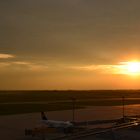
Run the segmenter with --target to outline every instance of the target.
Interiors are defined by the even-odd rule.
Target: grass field
[[[44,111],[65,110],[72,109],[73,105],[72,101],[72,97],[76,99],[75,106],[77,108],[83,108],[87,106],[109,106],[122,105],[122,96],[125,96],[125,104],[140,104],[140,91],[138,90],[113,90],[115,91],[109,90],[103,90],[101,91],[97,90],[95,91],[0,91],[0,115],[16,114],[27,113]]]

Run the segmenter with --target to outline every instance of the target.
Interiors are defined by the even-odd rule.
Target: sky
[[[140,78],[139,74],[135,75],[131,75],[126,68],[119,68],[131,60],[140,61],[140,0],[1,0],[0,3],[0,90],[17,90],[21,89],[28,90],[53,90],[62,90],[77,89],[81,90],[102,89],[139,89]]]

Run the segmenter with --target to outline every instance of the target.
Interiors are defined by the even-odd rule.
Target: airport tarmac
[[[102,134],[94,136],[93,135],[85,137],[77,138],[74,140],[140,140],[140,128],[139,131],[132,130],[128,129],[123,129],[113,132],[109,132]]]
[[[25,137],[24,132],[26,127],[27,128],[31,128],[36,125],[39,124],[39,114],[37,113],[33,114],[29,114],[17,115],[4,116],[0,116],[0,135],[1,139],[6,140],[23,140]]]
[[[35,127],[40,125],[40,113],[32,113],[30,114],[15,115],[5,116],[0,116],[0,136],[2,140],[41,140],[41,138],[28,136],[25,136],[24,131],[25,133],[25,128],[35,128]],[[123,140],[125,139],[130,140],[140,140],[140,126],[136,126],[136,128],[132,129],[124,129],[116,131],[115,131],[112,133],[107,133],[99,135],[94,136],[94,135],[89,136],[85,137],[82,137],[76,140],[79,140],[114,140],[118,140],[116,139]],[[48,136],[51,137],[51,136],[52,135]],[[51,114],[50,112],[49,114]],[[113,138],[114,137],[116,138]]]
[[[25,135],[25,131],[26,127],[28,129],[36,128],[35,127],[40,125],[40,113],[29,113],[31,114],[12,115],[4,116],[0,116],[0,136],[2,140],[32,140],[31,137],[26,137]],[[107,119],[112,119],[121,117],[121,107],[93,107],[93,109],[90,108],[85,110],[80,110],[76,111],[76,120],[83,121],[88,120]],[[71,122],[72,116],[72,112],[71,110],[67,111],[58,111],[48,112],[47,114],[49,119],[60,120],[70,120]],[[135,112],[134,108],[139,109],[139,106],[129,106],[128,111],[126,112],[130,111],[129,115],[134,115],[137,113],[139,113],[139,110],[136,110]],[[134,132],[129,130],[130,131],[128,134],[135,134],[135,136],[139,137],[139,131]],[[123,130],[116,132],[114,132],[122,135],[127,134],[126,131],[125,130],[121,131]],[[93,139],[97,140],[101,140],[104,138],[102,137],[97,137]],[[93,137],[86,138],[86,140],[91,139],[96,136],[91,136]],[[33,140],[38,140],[37,138],[33,138]],[[129,136],[128,136],[129,138],[131,137]],[[132,109],[129,108],[131,107]],[[110,114],[111,112],[111,116]],[[104,113],[104,117],[103,115]],[[126,135],[125,137],[127,137]]]
[[[25,129],[34,129],[36,127],[40,126],[41,122],[40,115],[40,113],[31,113],[29,114],[13,115],[4,116],[0,116],[0,135],[1,139],[6,140],[40,140],[40,137],[25,136]],[[53,118],[55,113],[57,112],[48,112],[48,116],[51,118]],[[56,134],[54,135],[53,133],[53,137],[56,137],[64,135],[62,134]],[[60,113],[61,115],[58,115],[57,117],[59,121],[62,118],[62,114]],[[52,138],[52,133],[51,135],[47,135],[47,137]]]
[[[29,136],[25,136],[25,129],[33,129],[37,127],[40,127],[41,123],[41,120],[40,113],[28,113],[30,114],[13,115],[4,116],[0,116],[0,139],[7,140],[33,140],[31,139],[36,140],[40,140],[40,138]],[[50,117],[54,116],[54,112],[49,112],[49,117]],[[56,134],[54,135],[53,133],[53,137],[60,136],[63,134]],[[61,117],[58,114],[58,119],[59,121]],[[49,134],[48,137],[52,137],[52,134]]]

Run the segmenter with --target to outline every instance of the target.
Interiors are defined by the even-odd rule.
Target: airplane
[[[73,131],[71,130],[74,128],[74,124],[68,121],[63,121],[49,120],[48,119],[44,112],[41,112],[41,115],[42,123],[46,124],[49,128],[57,128],[63,130],[65,132]]]

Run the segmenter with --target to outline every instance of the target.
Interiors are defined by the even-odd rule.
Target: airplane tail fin
[[[41,111],[41,116],[42,120],[48,120],[48,119],[43,111],[42,113]]]

